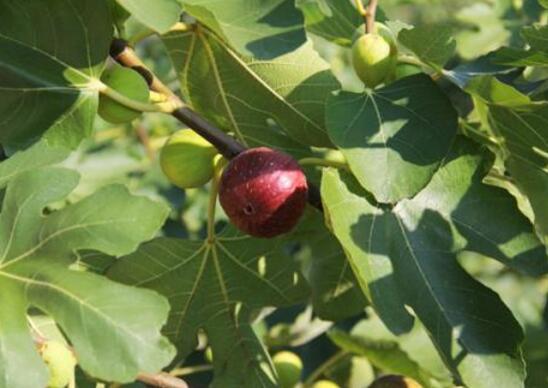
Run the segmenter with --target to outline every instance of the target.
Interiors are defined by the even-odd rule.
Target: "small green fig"
[[[376,33],[370,33],[363,35],[356,40],[352,47],[352,60],[355,72],[368,88],[373,88],[386,81],[393,78],[397,63],[397,47],[392,34],[388,28],[378,23],[376,24]]]
[[[102,82],[119,93],[133,100],[144,103],[148,102],[149,98],[149,89],[147,84],[143,77],[138,73],[131,69],[117,65],[104,72],[101,78]],[[98,112],[101,117],[106,121],[113,124],[121,124],[129,122],[140,116],[142,112],[134,110],[125,106],[103,94],[100,94]]]
[[[320,380],[316,382],[315,382],[312,388],[339,388],[341,387],[337,384],[329,380]]]
[[[299,356],[292,352],[286,351],[282,351],[274,355],[273,362],[278,375],[279,388],[292,388],[300,382],[303,365]]]
[[[215,158],[217,151],[214,146],[192,130],[185,129],[176,132],[171,136],[163,147],[160,154],[160,161],[161,167],[164,173],[173,184],[184,189],[200,187],[207,183],[213,177],[215,162]]]
[[[213,363],[213,354],[212,349],[209,345],[205,350],[204,354],[204,358],[210,363]]]
[[[43,360],[47,364],[50,376],[47,386],[50,388],[63,388],[69,384],[74,374],[74,371],[77,361],[74,355],[63,343],[55,341],[48,341],[40,346],[39,351]]]
[[[424,388],[418,382],[411,378],[399,375],[384,375],[375,380],[368,388]]]

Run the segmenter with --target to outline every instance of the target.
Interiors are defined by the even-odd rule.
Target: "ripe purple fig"
[[[220,202],[228,217],[235,226],[246,233],[256,237],[270,238],[290,231],[296,224],[303,213],[307,202],[308,187],[305,175],[296,161],[290,156],[282,152],[263,147],[246,150],[233,159],[225,169],[221,177],[219,193]]]

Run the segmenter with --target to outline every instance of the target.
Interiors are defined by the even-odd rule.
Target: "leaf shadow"
[[[257,59],[272,59],[294,50],[306,41],[306,37],[303,26],[304,20],[301,12],[296,9],[293,0],[285,0],[257,21],[267,26],[287,29],[286,31],[251,41],[245,46]]]

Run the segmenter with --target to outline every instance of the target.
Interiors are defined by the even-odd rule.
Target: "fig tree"
[[[389,29],[381,24],[377,23],[375,32],[363,35],[356,40],[352,47],[352,60],[354,69],[359,78],[362,80],[367,87],[372,88],[392,78],[394,74],[397,63],[397,47],[394,39]]]
[[[181,130],[174,133],[167,141],[161,150],[160,157],[160,164],[164,173],[173,184],[183,189],[200,187],[207,183],[213,176],[214,168],[214,161],[217,151],[213,145],[192,130]]]
[[[279,388],[292,388],[300,382],[301,374],[303,367],[302,361],[295,353],[287,351],[282,351],[273,356],[273,362],[278,376]]]
[[[77,363],[75,356],[64,344],[56,341],[48,341],[40,346],[39,351],[43,360],[47,365],[50,374],[48,384],[47,386],[51,388],[61,388],[67,386],[70,382],[74,374],[74,370]]]
[[[368,388],[422,388],[422,385],[418,383],[418,382],[411,378],[399,375],[387,375],[380,377],[373,382]]]
[[[148,102],[149,96],[149,89],[147,84],[143,77],[138,73],[131,69],[117,65],[104,72],[101,78],[102,82],[119,93],[133,100],[144,103]],[[134,110],[123,105],[104,94],[100,94],[98,112],[101,117],[106,121],[113,124],[121,124],[129,122],[140,116],[141,112]]]
[[[312,388],[340,388],[340,386],[332,381],[328,380],[320,380],[316,382],[315,382]]]
[[[220,180],[219,198],[222,206],[232,223],[242,231],[256,237],[270,238],[288,232],[295,226],[305,209],[308,192],[308,188],[306,178],[298,163],[290,156],[282,152],[263,147],[246,150],[234,158],[225,169]]]

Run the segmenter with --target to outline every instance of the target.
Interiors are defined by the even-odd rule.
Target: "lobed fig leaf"
[[[161,168],[171,183],[183,189],[194,188],[202,186],[211,180],[214,172],[215,158],[217,151],[214,146],[192,130],[180,130],[171,136],[161,150],[160,159]]]

